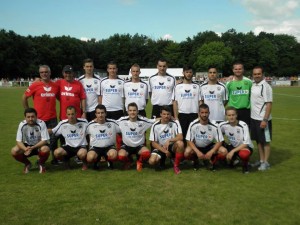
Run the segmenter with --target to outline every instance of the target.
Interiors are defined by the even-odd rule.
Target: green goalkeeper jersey
[[[226,84],[228,91],[228,96],[229,100],[228,102],[228,106],[231,106],[237,109],[241,109],[245,108],[250,109],[250,96],[252,84],[252,81],[249,79],[245,77],[244,76],[242,80],[234,80],[230,81]]]

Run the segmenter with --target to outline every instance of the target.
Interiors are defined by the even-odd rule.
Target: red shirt
[[[76,116],[77,118],[81,118],[82,113],[81,108],[81,101],[82,99],[86,99],[86,95],[84,89],[82,85],[79,81],[75,80],[71,82],[67,82],[66,80],[62,79],[62,80],[55,81],[59,87],[60,91],[60,120],[67,119],[66,112],[66,108],[69,106],[74,106],[76,110]]]
[[[33,105],[37,112],[37,117],[43,121],[47,121],[51,119],[57,118],[56,107],[56,99],[59,95],[59,88],[55,82],[49,81],[49,83],[45,83],[40,81],[37,81],[31,84],[25,92],[25,95],[28,97],[32,96],[33,98]]]

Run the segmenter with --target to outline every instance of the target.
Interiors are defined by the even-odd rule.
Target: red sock
[[[27,157],[23,154],[19,154],[17,155],[13,155],[14,158],[18,161],[25,164],[26,165],[30,164],[30,162]]]
[[[118,159],[114,158],[116,159],[109,157],[107,157],[107,161],[112,162],[116,161]]]
[[[129,162],[130,161],[128,157],[126,156],[118,156],[118,160],[122,162]]]
[[[121,134],[117,134],[116,137],[116,148],[119,149],[121,148],[122,142],[122,135]]]
[[[177,168],[184,157],[184,155],[185,154],[181,153],[176,152],[175,157],[175,161],[174,166],[177,166]]]
[[[251,154],[252,153],[248,150],[243,149],[239,151],[238,154],[240,158],[243,162],[244,165],[247,165]]]
[[[148,151],[145,151],[141,152],[141,154],[138,160],[139,161],[141,162],[146,161],[150,158],[151,153]]]
[[[218,153],[214,158],[212,161],[212,164],[214,164],[219,160],[225,160],[226,157],[222,154],[220,153]]]
[[[39,154],[39,162],[40,164],[44,164],[47,160],[50,154],[50,152],[45,152],[39,151],[38,156]]]

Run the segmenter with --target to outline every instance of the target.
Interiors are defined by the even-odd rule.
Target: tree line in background
[[[253,32],[243,33],[238,32],[233,28],[220,35],[212,31],[199,32],[198,34],[179,43],[169,40],[158,39],[154,40],[145,35],[139,34],[132,35],[128,34],[115,34],[107,39],[100,40],[92,39],[88,41],[83,41],[69,36],[53,37],[49,35],[35,36],[30,35],[26,37],[19,35],[12,31],[7,31],[2,29],[0,32],[0,74],[1,78],[15,79],[19,77],[28,78],[32,78],[38,74],[38,65],[43,64],[49,65],[52,71],[52,77],[60,77],[63,66],[68,64],[73,65],[74,69],[78,71],[82,71],[82,61],[86,58],[91,58],[94,60],[95,68],[105,71],[107,62],[114,60],[118,63],[119,74],[128,74],[129,69],[132,64],[137,63],[143,68],[151,68],[156,67],[157,59],[162,58],[168,59],[169,67],[176,68],[180,68],[186,64],[192,65],[197,72],[206,71],[209,65],[216,65],[225,77],[232,74],[232,63],[236,61],[243,62],[246,70],[246,75],[250,75],[251,70],[254,66],[259,65],[263,66],[267,76],[292,76],[300,74],[300,46],[295,37],[284,34],[275,34],[263,32],[256,36]]]

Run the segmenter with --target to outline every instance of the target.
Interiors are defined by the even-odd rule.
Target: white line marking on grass
[[[273,93],[274,95],[278,95],[291,97],[295,97],[300,98],[300,96],[296,95],[282,94],[277,93]]]
[[[293,121],[300,121],[300,119],[296,119],[284,118],[272,117],[272,119],[284,120]]]

